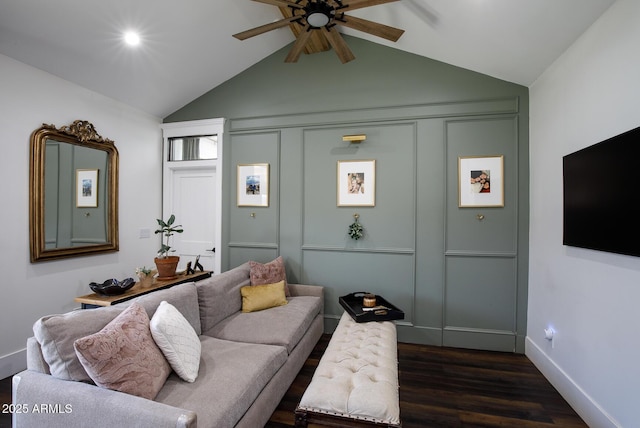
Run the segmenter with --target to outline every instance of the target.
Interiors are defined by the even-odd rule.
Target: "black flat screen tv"
[[[563,157],[563,244],[570,246],[635,256],[640,256],[640,127],[639,127]]]

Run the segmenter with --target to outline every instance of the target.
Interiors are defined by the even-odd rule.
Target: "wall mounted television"
[[[563,157],[563,244],[565,245],[640,257],[640,127],[639,127]]]

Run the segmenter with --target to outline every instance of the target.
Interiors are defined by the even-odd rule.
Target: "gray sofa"
[[[247,263],[222,274],[194,283],[183,284],[145,295],[119,305],[44,317],[34,325],[34,336],[27,341],[27,369],[13,377],[13,403],[22,410],[14,415],[14,427],[115,427],[261,427],[267,422],[323,333],[323,287],[309,285],[289,284],[290,296],[286,305],[251,313],[241,313],[242,299],[239,287],[248,285],[250,268]],[[185,382],[172,372],[154,400],[99,387],[91,383],[73,351],[74,340],[99,331],[134,300],[143,306],[150,318],[163,299],[175,306],[189,322],[199,336],[202,349],[198,376],[194,383]]]

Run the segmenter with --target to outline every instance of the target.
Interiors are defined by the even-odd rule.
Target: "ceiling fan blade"
[[[336,30],[335,26],[328,28],[326,26],[322,28],[323,33],[335,51],[340,60],[343,64],[355,59],[355,57],[343,38],[341,34]]]
[[[294,16],[270,23],[242,32],[232,35],[239,40],[243,40],[265,33],[269,31],[287,26],[291,22],[301,19],[301,16]]]
[[[299,58],[306,45],[312,34],[309,24],[306,25],[306,26],[298,36],[295,42],[285,60],[286,63],[295,63]]]
[[[254,1],[281,7],[290,7],[299,9],[303,9],[303,6],[299,4],[292,1],[286,0],[252,0]]]
[[[338,10],[345,11],[349,11],[361,8],[373,6],[393,2],[400,0],[347,0],[342,2],[343,7]]]
[[[341,25],[347,27],[364,32],[395,42],[401,37],[404,32],[404,30],[382,24],[353,16],[342,15],[340,18],[334,21],[337,25]]]

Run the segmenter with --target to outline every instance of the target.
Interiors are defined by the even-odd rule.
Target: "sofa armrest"
[[[324,314],[324,286],[313,285],[295,284],[289,283],[288,286],[291,297],[304,296],[313,296],[320,297],[321,301],[321,306],[320,313]]]
[[[197,415],[193,412],[132,395],[111,390],[80,382],[62,380],[46,374],[26,370],[15,375],[12,382],[14,411],[14,426],[23,427],[59,427],[63,428],[88,426],[109,428],[118,426],[194,428],[197,424]]]
[[[324,288],[323,286],[313,285],[295,284],[289,283],[288,286],[291,296],[295,297],[296,296],[315,296],[319,297],[324,298],[323,294]]]
[[[27,339],[27,369],[38,372],[46,374],[50,374],[50,369],[44,358],[41,347],[36,338],[32,336]]]

